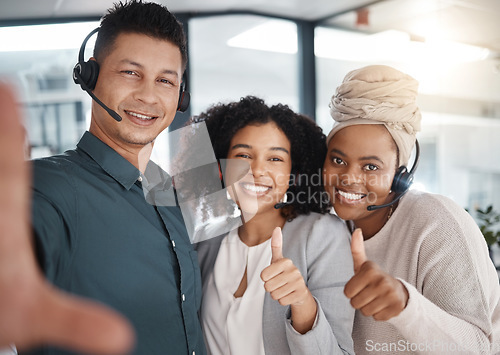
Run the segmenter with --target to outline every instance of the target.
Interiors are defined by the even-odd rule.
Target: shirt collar
[[[126,189],[129,190],[140,176],[140,171],[128,161],[119,154],[113,149],[107,145],[91,133],[87,131],[84,134],[77,145],[77,147],[86,153],[107,173]]]

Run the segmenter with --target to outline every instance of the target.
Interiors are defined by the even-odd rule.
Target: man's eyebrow
[[[235,145],[231,147],[231,151],[232,150],[239,148],[243,148],[250,149],[252,148],[252,146],[245,144],[235,144]]]
[[[129,59],[123,59],[119,62],[123,64],[128,64],[139,67],[139,68],[143,68],[144,66],[141,64]]]
[[[119,62],[125,64],[129,64],[137,67],[141,69],[145,68],[144,67],[143,65],[132,60],[128,59],[123,59]],[[161,73],[165,74],[169,74],[174,75],[177,77],[178,77],[178,75],[177,71],[169,69],[166,69],[161,72]]]

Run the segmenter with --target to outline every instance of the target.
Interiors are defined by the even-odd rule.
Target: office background
[[[414,188],[447,195],[469,211],[490,206],[500,212],[500,63],[500,2],[495,0],[231,0],[156,0],[166,6],[184,23],[189,40],[188,88],[192,98],[189,112],[178,115],[171,129],[181,126],[190,115],[196,115],[214,103],[231,101],[250,94],[264,98],[269,103],[284,103],[314,119],[327,133],[332,124],[328,107],[330,98],[347,71],[371,64],[388,64],[408,73],[420,81],[419,104],[423,113],[422,131],[418,136],[421,146],[421,158]],[[0,0],[0,77],[16,84],[25,117],[32,158],[53,154],[72,148],[89,125],[91,99],[71,80],[71,71],[77,60],[78,50],[85,36],[98,25],[99,18],[114,1],[108,0]],[[161,136],[155,149],[158,155],[169,149],[166,133]],[[94,39],[88,42],[85,58],[90,58]]]

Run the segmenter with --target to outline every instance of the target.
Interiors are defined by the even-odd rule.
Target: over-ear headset
[[[96,28],[87,35],[82,44],[79,51],[78,61],[73,70],[73,79],[75,83],[80,85],[82,89],[86,92],[117,121],[121,121],[121,117],[114,111],[110,109],[95,96],[92,92],[96,85],[99,73],[99,64],[94,60],[84,61],[84,54],[86,45],[91,36],[98,32],[100,28]],[[190,99],[190,95],[186,88],[186,81],[184,77],[180,85],[178,104],[177,107],[177,111],[185,112],[189,105]]]
[[[381,205],[371,205],[366,208],[370,211],[378,209],[387,207],[397,202],[409,189],[414,179],[414,175],[419,162],[420,153],[420,149],[419,144],[417,139],[415,143],[416,150],[415,159],[412,167],[409,173],[406,166],[402,166],[398,168],[396,172],[392,182],[391,189],[397,196],[390,203]]]
[[[99,66],[97,62],[92,60],[84,61],[84,53],[86,45],[90,37],[94,34],[99,31],[99,28],[96,28],[87,35],[82,44],[79,51],[78,62],[75,66],[73,70],[73,79],[76,84],[80,84],[83,90],[88,89],[93,91],[97,82],[99,71]],[[86,88],[83,88],[85,84]]]
[[[184,112],[186,111],[189,106],[190,100],[190,94],[187,90],[186,88],[187,84],[186,85],[187,80],[186,76],[184,73],[180,86],[179,98],[178,100],[177,111]]]

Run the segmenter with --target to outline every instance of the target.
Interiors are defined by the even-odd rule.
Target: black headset
[[[371,205],[366,208],[370,211],[378,209],[387,207],[395,203],[409,190],[412,183],[414,179],[414,175],[419,162],[420,153],[420,149],[419,144],[417,139],[415,142],[416,151],[415,158],[412,168],[409,172],[406,166],[402,166],[397,169],[391,185],[391,190],[398,195],[389,203],[381,205]]]
[[[99,31],[99,28],[96,28],[87,35],[82,44],[79,51],[78,61],[73,70],[73,79],[75,83],[80,85],[83,91],[85,91],[117,121],[121,121],[121,117],[114,111],[110,109],[95,96],[92,92],[96,85],[99,73],[99,64],[94,60],[84,61],[84,54],[86,45],[90,37]],[[180,85],[179,96],[177,108],[177,111],[185,112],[189,105],[190,99],[190,95],[186,88],[186,81],[184,77]]]

